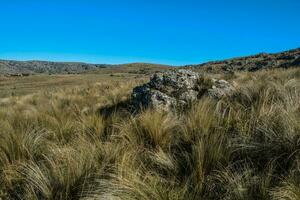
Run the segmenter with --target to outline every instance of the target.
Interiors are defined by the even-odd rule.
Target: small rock
[[[236,91],[234,87],[228,82],[224,80],[219,80],[213,79],[213,84],[212,88],[208,90],[208,95],[213,98],[218,99],[220,99],[227,96],[227,97],[230,96]]]
[[[193,90],[189,90],[185,92],[184,91],[181,95],[180,93],[179,100],[181,100],[187,102],[191,102],[197,100],[198,96],[198,91]]]
[[[168,111],[175,108],[177,103],[176,99],[169,96],[159,91],[152,91],[149,93],[148,100],[148,106],[154,108],[161,110]]]

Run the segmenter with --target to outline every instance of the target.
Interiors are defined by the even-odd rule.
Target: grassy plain
[[[143,199],[147,200],[212,199],[284,199],[296,200],[300,199],[300,69],[263,71],[249,73],[243,72],[232,75],[216,75],[226,78],[239,89],[233,97],[222,99],[218,101],[204,97],[194,104],[190,109],[177,113],[165,113],[148,109],[138,113],[131,113],[129,108],[130,94],[134,86],[142,84],[146,79],[143,75],[131,73],[114,75],[92,74],[56,76],[36,76],[1,80],[1,94],[0,105],[0,199],[47,199],[51,200],[78,199]],[[10,94],[15,89],[15,95]]]
[[[60,89],[69,88],[84,85],[91,85],[97,82],[104,82],[109,81],[112,79],[117,80],[121,80],[125,81],[129,79],[134,79],[143,77],[142,75],[138,75],[123,73],[115,73],[101,74],[88,74],[52,75],[36,75],[25,77],[0,77],[0,98],[12,96],[20,96],[35,93],[41,91],[56,91]]]

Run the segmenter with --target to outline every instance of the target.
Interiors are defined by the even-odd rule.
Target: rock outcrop
[[[207,95],[215,99],[219,99],[227,96],[232,95],[235,90],[233,86],[226,81],[222,80],[217,80],[213,79],[209,81],[213,84],[208,88],[204,88],[200,80],[200,76],[198,73],[188,70],[184,70],[175,70],[157,73],[152,75],[149,82],[141,86],[139,86],[133,89],[132,98],[133,103],[135,107],[153,107],[151,108],[167,111],[169,111],[178,107],[182,107],[186,106],[202,97],[204,95]],[[203,88],[206,92],[203,94]],[[202,88],[200,92],[199,88]]]

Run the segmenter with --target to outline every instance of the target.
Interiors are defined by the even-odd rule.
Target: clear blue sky
[[[63,61],[80,61],[96,63],[155,62],[176,65],[198,63],[208,61],[252,54],[260,52],[276,52],[293,48],[300,47],[300,0],[294,0],[146,0],[126,0],[120,1],[112,0],[0,0],[0,59],[6,59],[29,60],[33,59]]]

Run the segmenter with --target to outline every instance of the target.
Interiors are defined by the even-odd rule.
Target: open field
[[[77,86],[84,85],[94,84],[96,82],[104,82],[111,79],[118,80],[125,80],[139,78],[143,76],[139,75],[123,73],[118,73],[113,75],[109,74],[111,73],[103,74],[97,73],[99,74],[89,74],[67,75],[36,75],[25,77],[0,77],[0,98],[12,96],[19,96],[33,93],[45,90],[50,91],[54,91],[60,89]]]
[[[192,105],[189,109],[176,113],[167,113],[148,109],[133,114],[130,109],[130,95],[133,88],[145,82],[145,77],[141,75],[138,79],[136,74],[120,74],[112,76],[108,74],[95,74],[48,76],[37,76],[7,79],[1,79],[0,86],[1,94],[0,106],[0,199],[47,199],[51,200],[80,199],[84,200],[101,199],[175,200],[186,199],[241,199],[286,199],[295,200],[300,199],[300,69],[260,71],[254,73],[240,72],[228,75],[212,75],[225,78],[239,88],[233,97],[216,100],[204,97]]]
[[[86,73],[76,74],[55,74],[51,75],[43,74],[39,74],[28,76],[21,77],[7,76],[0,76],[0,98],[12,96],[18,96],[35,93],[36,92],[45,90],[48,91],[54,91],[60,89],[76,86],[84,85],[88,85],[92,84],[96,82],[105,82],[112,79],[115,80],[121,80],[126,81],[130,79],[139,79],[144,78],[157,71],[165,70],[170,68],[168,66],[147,64],[137,63],[122,65],[118,67],[98,69],[99,70],[87,71]]]

